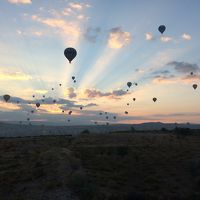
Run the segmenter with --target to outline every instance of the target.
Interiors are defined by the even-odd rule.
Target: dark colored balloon
[[[45,95],[43,95],[43,98],[45,98]]]
[[[31,96],[34,98],[35,96],[36,95]]]
[[[76,83],[76,80],[74,80],[74,83]]]
[[[198,85],[197,84],[193,84],[193,88],[196,89],[197,89]]]
[[[127,82],[127,86],[130,88],[132,85],[132,83],[131,82]]]
[[[159,31],[162,35],[166,29],[167,28],[163,25],[160,25],[158,28]]]
[[[106,116],[106,119],[108,119],[108,116]]]
[[[71,115],[72,113],[72,111],[69,111],[68,114]]]
[[[131,104],[127,103],[128,106]]]
[[[128,111],[125,111],[125,114],[128,114]]]
[[[113,116],[113,119],[116,119],[116,116]]]
[[[10,95],[7,94],[3,96],[4,99],[7,103],[10,99]]]
[[[36,107],[40,108],[38,107],[40,107],[40,103],[38,103],[40,102],[36,103]]]
[[[53,103],[56,103],[56,100],[53,100]]]
[[[133,98],[133,101],[136,101],[136,98]]]
[[[62,110],[62,113],[64,113],[64,110]]]
[[[84,107],[80,107],[80,110],[84,109],[82,108]]]
[[[54,90],[54,88],[51,89]]]
[[[75,76],[72,76],[72,80],[75,80]]]
[[[72,60],[76,57],[77,53],[77,52],[74,48],[68,47],[70,48],[66,48],[64,52],[65,57],[69,60],[69,62],[70,64]]]
[[[193,75],[193,72],[191,72],[190,75]]]
[[[32,115],[34,112],[34,110],[31,110]]]
[[[157,98],[154,97],[153,100],[155,103],[157,100]]]
[[[99,114],[100,115],[102,115],[101,111]]]
[[[62,84],[59,84],[59,86],[62,86]]]

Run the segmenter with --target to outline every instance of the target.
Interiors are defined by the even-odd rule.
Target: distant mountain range
[[[105,133],[123,131],[130,131],[133,126],[135,130],[141,131],[145,131],[160,130],[163,128],[170,130],[174,129],[176,127],[188,128],[193,129],[200,129],[200,124],[188,124],[190,123],[185,124],[165,123],[157,122],[153,122],[137,124],[122,124],[100,125],[96,125],[64,126],[58,126],[30,125],[23,125],[11,123],[0,122],[0,137],[20,137],[29,136],[50,135],[75,135],[87,130],[92,133]]]

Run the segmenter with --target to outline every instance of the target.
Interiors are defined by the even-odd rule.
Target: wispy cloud
[[[32,0],[8,0],[9,3],[16,4],[31,4],[32,2]]]
[[[197,72],[200,72],[200,67],[196,64],[189,63],[185,62],[181,62],[173,61],[171,62],[170,62],[166,65],[170,65],[173,66],[176,71],[180,73],[188,73],[195,72],[193,73]]]
[[[145,34],[145,39],[148,40],[153,40],[153,34],[149,32]]]
[[[131,39],[131,34],[128,32],[123,31],[121,27],[118,27],[110,29],[108,41],[108,46],[111,48],[115,49],[119,49],[125,46],[130,43]]]
[[[67,89],[67,94],[69,98],[74,98],[78,95],[75,93],[75,89],[72,87],[71,87]]]
[[[92,28],[94,27],[88,27],[84,34],[85,39],[88,41],[92,43],[95,43],[101,31],[100,27]]]
[[[86,89],[84,93],[87,98],[91,98],[102,97],[109,97],[114,98],[122,96],[127,95],[127,92],[122,90],[114,90],[111,92],[102,92],[98,90],[95,89],[91,90],[90,89]]]
[[[33,78],[29,75],[25,74],[21,72],[14,72],[0,71],[0,80],[11,80],[26,81],[31,79]]]
[[[173,38],[169,36],[161,36],[160,39],[162,42],[169,42],[173,40]]]
[[[192,39],[191,35],[190,35],[186,33],[185,32],[182,36],[183,39],[186,40],[191,40]]]

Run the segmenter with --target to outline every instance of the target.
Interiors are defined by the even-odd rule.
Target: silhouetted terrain
[[[172,130],[138,132],[132,129],[132,132],[122,132],[106,134],[92,134],[88,129],[78,136],[48,136],[17,138],[5,138],[0,139],[0,199],[5,200],[40,200],[44,199],[57,200],[63,199],[98,200],[119,200],[169,200],[200,200],[200,136],[198,130],[184,129],[177,128]]]

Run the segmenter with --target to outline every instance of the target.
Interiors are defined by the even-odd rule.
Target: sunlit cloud
[[[153,34],[149,32],[145,34],[145,39],[148,40],[152,40],[153,38]]]
[[[25,74],[21,72],[14,72],[0,71],[0,80],[12,80],[25,81],[30,80],[33,78],[29,75]]]
[[[32,0],[8,0],[9,3],[16,4],[31,4],[32,2]]]
[[[184,33],[182,36],[183,39],[186,40],[191,40],[192,39],[191,35]]]
[[[172,41],[173,38],[168,36],[161,36],[160,39],[162,42],[168,42]]]
[[[115,27],[117,28],[112,28],[109,33],[108,44],[109,47],[115,49],[119,49],[125,46],[130,43],[131,39],[131,34],[128,32],[123,31],[121,27]]]
[[[122,96],[127,95],[127,92],[120,89],[121,90],[114,90],[111,92],[102,92],[98,90],[94,89],[90,90],[91,89],[86,89],[84,93],[87,98],[91,98],[102,97],[109,97],[114,98]]]
[[[16,104],[11,103],[7,103],[3,101],[0,101],[0,110],[2,111],[6,111],[4,112],[9,111],[10,111],[13,110],[11,111],[20,110],[20,107]]]
[[[97,39],[101,32],[101,28],[99,27],[94,28],[92,27],[88,27],[84,34],[85,39],[90,42],[93,43],[94,43],[98,40]]]
[[[71,87],[67,89],[67,92],[66,92],[69,98],[74,98],[78,95],[75,93],[75,89],[72,87]]]

